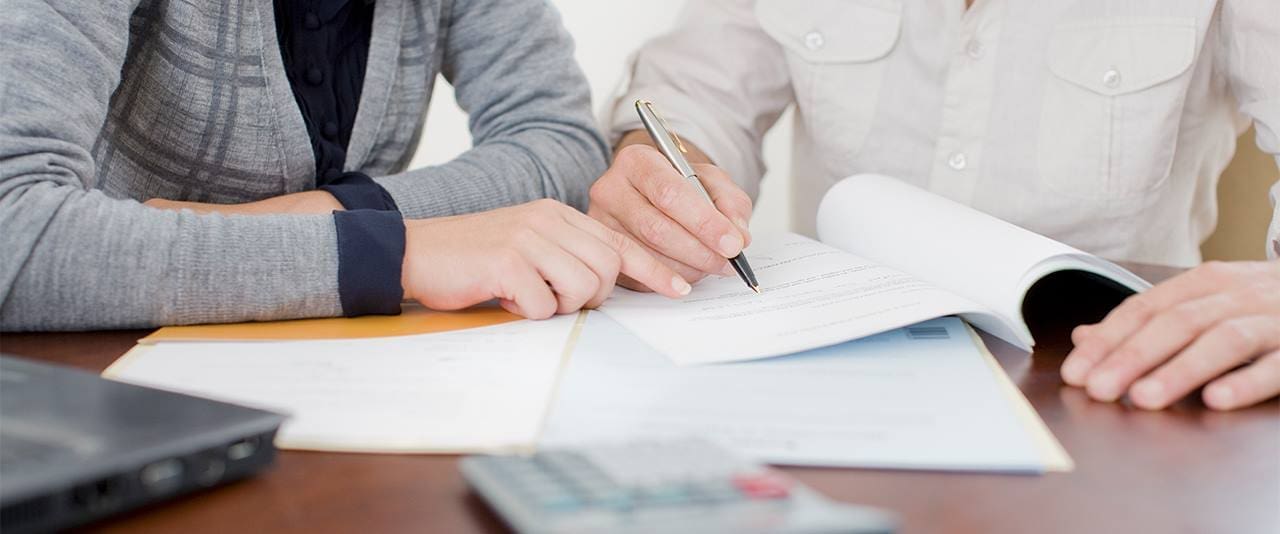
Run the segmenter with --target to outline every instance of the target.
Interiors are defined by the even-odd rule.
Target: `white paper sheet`
[[[695,435],[715,440],[769,463],[799,465],[1023,472],[1040,472],[1051,466],[1071,463],[1048,460],[1040,440],[1056,443],[1040,426],[1028,425],[993,368],[958,318],[945,318],[806,353],[758,361],[679,368],[643,344],[608,316],[592,313],[561,384],[541,444],[560,445],[636,438]]]
[[[576,315],[540,321],[524,321],[460,331],[403,337],[347,340],[267,342],[170,342],[139,348],[104,373],[109,378],[280,411],[291,415],[278,434],[277,445],[283,448],[383,452],[447,452],[517,450],[532,446],[542,425]]]
[[[746,253],[761,285],[762,294],[757,295],[736,278],[711,278],[698,283],[690,295],[676,301],[654,294],[618,289],[600,309],[642,339],[680,365],[746,360],[788,354],[834,344],[941,316],[982,310],[978,304],[895,269],[882,266],[796,234],[759,235]]]

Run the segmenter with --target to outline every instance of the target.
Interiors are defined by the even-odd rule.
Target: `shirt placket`
[[[965,204],[971,204],[977,183],[988,123],[997,73],[995,62],[1003,8],[1000,1],[979,1],[962,15],[960,29],[953,45],[944,92],[941,119],[930,178],[930,189],[936,193]]]

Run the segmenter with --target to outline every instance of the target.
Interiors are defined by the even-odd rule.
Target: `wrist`
[[[613,152],[615,156],[624,148],[631,145],[644,145],[656,148],[656,144],[653,141],[648,132],[642,129],[638,129],[625,132],[615,146]],[[697,164],[714,164],[714,162],[699,148],[687,139],[681,138],[681,142],[686,150],[686,158],[690,163]],[[677,136],[680,133],[675,132]]]
[[[405,219],[405,248],[401,271],[401,283],[404,300],[417,300],[411,281],[415,266],[415,259],[418,255],[416,243],[424,225],[430,220],[417,220]]]

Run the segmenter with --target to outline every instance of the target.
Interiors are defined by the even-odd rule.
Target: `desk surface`
[[[1068,347],[1063,343],[1042,344],[1031,358],[1004,343],[987,338],[993,352],[1076,462],[1075,472],[1032,476],[803,468],[785,470],[833,498],[891,509],[903,519],[904,532],[1280,532],[1280,400],[1236,412],[1210,412],[1195,398],[1166,411],[1151,413],[1123,405],[1091,402],[1081,391],[1063,385],[1057,371]],[[262,476],[98,525],[102,530],[125,532],[223,532],[232,530],[318,532],[501,532],[504,528],[476,497],[470,495],[456,468],[458,457],[282,452],[276,466]],[[100,372],[147,332],[122,331],[85,333],[3,335],[0,346],[4,351]],[[1168,276],[1169,270],[1134,265],[1135,270],[1153,280]]]

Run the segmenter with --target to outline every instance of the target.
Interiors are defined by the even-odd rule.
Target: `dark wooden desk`
[[[1031,358],[1007,345],[988,339],[991,349],[1077,463],[1072,473],[1024,476],[834,469],[787,469],[792,474],[835,499],[884,507],[900,515],[905,532],[1090,532],[1280,533],[1280,402],[1275,400],[1236,413],[1213,413],[1193,398],[1163,412],[1149,413],[1124,405],[1091,402],[1081,391],[1063,385],[1057,371],[1068,347],[1063,343],[1041,346]],[[263,476],[98,525],[101,530],[127,532],[293,531],[298,532],[502,532],[501,523],[467,490],[452,456],[406,456],[283,452],[277,465]],[[0,350],[100,372],[135,343],[144,331],[2,336]],[[1159,280],[1169,272],[1143,267],[1141,274]]]

